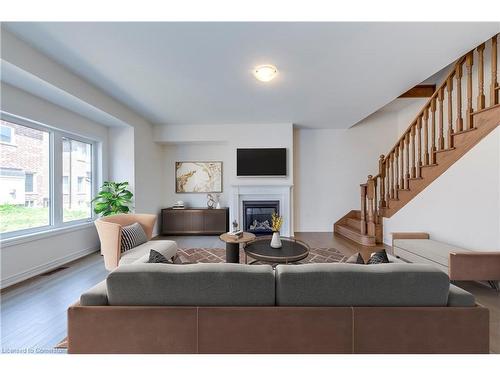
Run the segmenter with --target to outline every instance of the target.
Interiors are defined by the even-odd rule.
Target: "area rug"
[[[177,253],[182,263],[221,263],[225,262],[225,249],[221,248],[180,248]],[[311,248],[308,257],[296,263],[302,264],[309,263],[337,263],[345,261],[346,257],[343,253],[333,248]],[[245,254],[243,250],[240,250],[240,263],[245,263]],[[252,259],[248,257],[249,263]]]

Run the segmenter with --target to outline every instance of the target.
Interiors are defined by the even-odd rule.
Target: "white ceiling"
[[[293,123],[299,126],[325,128],[347,128],[379,109],[410,88],[434,74],[471,49],[499,31],[499,23],[128,23],[4,23],[3,26],[47,55],[154,123],[161,124]],[[264,63],[276,64],[280,73],[276,79],[267,84],[255,80],[251,73],[252,67]]]

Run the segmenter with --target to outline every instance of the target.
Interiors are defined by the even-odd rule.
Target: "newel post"
[[[372,175],[369,175],[367,185],[367,203],[368,201],[367,208],[367,234],[371,236],[375,236],[375,215],[374,208],[375,186],[375,180]]]
[[[386,207],[385,194],[385,181],[386,173],[385,160],[385,156],[380,154],[379,163],[380,187],[380,197],[379,208],[384,208]]]
[[[367,189],[367,184],[361,184],[360,187],[360,199],[361,197],[360,206],[360,212],[361,230],[361,234],[366,234],[366,209]]]

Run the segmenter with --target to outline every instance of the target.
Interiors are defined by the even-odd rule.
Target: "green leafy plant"
[[[105,181],[96,197],[92,201],[94,204],[94,212],[103,216],[108,216],[121,213],[129,213],[133,194],[127,189],[128,185],[128,182],[115,182]]]

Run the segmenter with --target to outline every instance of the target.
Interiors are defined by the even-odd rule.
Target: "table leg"
[[[226,263],[239,263],[239,243],[226,243]]]

